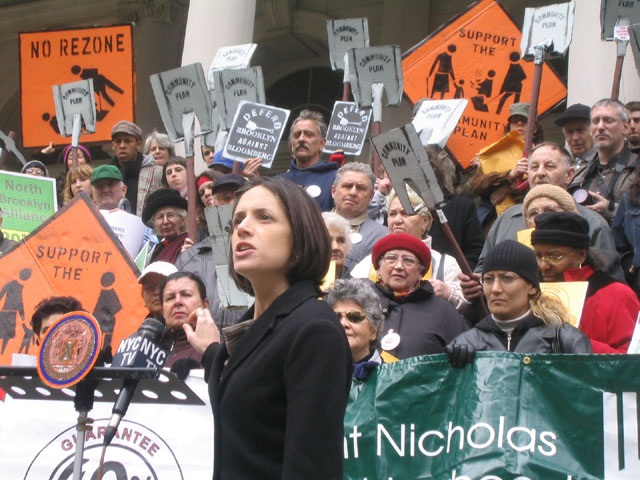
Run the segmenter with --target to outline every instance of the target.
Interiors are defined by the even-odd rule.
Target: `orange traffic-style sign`
[[[466,98],[470,101],[447,144],[447,149],[465,169],[482,148],[495,142],[504,135],[510,107],[513,103],[530,101],[534,64],[520,59],[521,32],[508,14],[496,0],[480,0],[403,55],[404,92],[414,104],[423,98],[438,99],[451,99]],[[539,115],[553,108],[566,97],[566,87],[550,66],[546,63],[543,68],[542,80],[538,106]]]
[[[104,344],[116,349],[120,341],[139,327],[147,312],[142,302],[141,293],[137,280],[138,271],[124,248],[87,195],[83,193],[66,205],[23,240],[20,245],[0,258],[0,365],[10,365],[13,353],[37,354],[30,321],[36,306],[40,301],[51,296],[72,296],[79,300],[85,310],[93,315],[98,321],[104,337]]]
[[[121,120],[134,121],[135,89],[132,25],[113,26],[25,33],[19,34],[23,148],[47,146],[51,140],[57,145],[69,144],[72,139],[60,136],[56,117],[52,86],[88,79],[93,79],[96,107],[97,126],[95,134],[83,134],[81,142],[86,143],[110,141],[111,126]]]

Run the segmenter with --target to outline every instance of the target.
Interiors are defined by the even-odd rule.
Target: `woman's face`
[[[339,317],[341,323],[345,331],[352,354],[353,361],[357,362],[369,356],[371,352],[371,344],[376,338],[377,332],[371,325],[367,317],[359,321],[350,320],[346,314],[348,312],[358,312],[364,315],[364,311],[360,305],[354,301],[350,300],[337,301],[333,306],[333,309]]]
[[[509,130],[512,131],[514,130],[519,132],[523,137],[526,136],[526,133],[528,121],[527,117],[522,116],[518,115],[513,115],[509,120]]]
[[[388,226],[390,233],[406,233],[420,239],[424,238],[430,227],[431,223],[431,219],[428,217],[416,214],[417,215],[407,215],[398,198],[396,196],[389,206],[388,217]]]
[[[331,260],[336,261],[336,270],[339,272],[344,265],[347,253],[348,253],[348,245],[346,236],[342,230],[334,225],[327,225],[331,241]]]
[[[165,240],[169,241],[173,240],[185,231],[185,220],[183,216],[177,213],[176,208],[168,206],[170,207],[162,207],[155,212],[152,218],[153,224],[158,236]]]
[[[561,282],[565,280],[563,274],[565,270],[579,268],[581,264],[586,261],[586,250],[574,248],[569,246],[546,244],[537,244],[533,246],[542,278],[543,282]]]
[[[213,199],[214,201],[213,194],[213,188],[214,182],[210,181],[204,183],[198,187],[198,193],[201,200],[204,206],[206,207],[210,206],[214,204]]]
[[[524,215],[527,228],[535,228],[535,217],[541,213],[565,211],[564,210],[557,201],[546,197],[539,197],[530,202]]]
[[[415,287],[422,276],[423,268],[416,256],[412,252],[402,249],[396,249],[385,252],[381,258],[378,273],[386,285],[395,292],[407,292],[411,290]]]
[[[76,196],[82,191],[87,192],[92,197],[92,190],[91,181],[90,177],[82,178],[76,177],[72,178],[71,189],[74,198]]]
[[[169,149],[162,147],[158,146],[156,139],[152,139],[150,145],[149,153],[153,156],[156,165],[163,166],[170,157]]]
[[[167,166],[165,170],[165,175],[167,183],[169,187],[179,191],[186,187],[187,181],[187,174],[186,169],[183,165],[179,164],[172,164]]]
[[[529,300],[538,290],[517,274],[513,272],[505,270],[495,270],[483,274],[482,279],[484,294],[487,300],[488,307],[492,314],[499,320],[508,320],[516,318],[526,313],[530,306]]]
[[[280,280],[287,282],[286,278],[292,250],[292,229],[285,210],[280,200],[270,190],[263,186],[255,186],[242,195],[237,204],[232,219],[233,230],[232,235],[232,244],[233,266],[236,272],[245,277],[253,284],[264,279],[274,284]]]

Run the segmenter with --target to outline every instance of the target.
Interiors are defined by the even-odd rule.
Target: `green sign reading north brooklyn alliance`
[[[344,462],[344,479],[393,480],[431,479],[438,480],[639,480],[640,476],[638,404],[640,388],[640,355],[527,355],[496,353],[478,353],[475,362],[462,369],[452,369],[444,355],[420,357],[381,366],[364,382],[354,381],[345,417]]]
[[[22,239],[41,224],[57,210],[55,179],[38,177],[5,171],[0,171],[0,207],[3,213],[2,230],[5,237],[18,241]]]

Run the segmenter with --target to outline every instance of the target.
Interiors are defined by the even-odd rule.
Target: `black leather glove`
[[[461,368],[474,361],[476,349],[472,345],[464,344],[450,344],[445,347],[445,352],[447,355],[451,366],[455,368]]]
[[[183,358],[178,360],[171,366],[170,371],[175,374],[180,380],[184,381],[189,374],[191,369],[197,368],[201,368],[200,363],[195,360],[191,358]]]

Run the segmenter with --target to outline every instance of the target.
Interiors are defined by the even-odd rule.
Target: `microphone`
[[[138,331],[121,342],[113,358],[112,367],[135,368],[154,368],[159,371],[167,360],[168,352],[158,346],[164,330],[164,324],[159,320],[152,318],[148,318],[143,321]],[[115,434],[122,418],[125,415],[139,381],[138,379],[125,379],[112,410],[112,415],[104,437],[104,445],[109,445]]]
[[[123,197],[118,203],[118,208],[123,210],[128,213],[131,213],[131,205],[129,201],[126,197]]]

